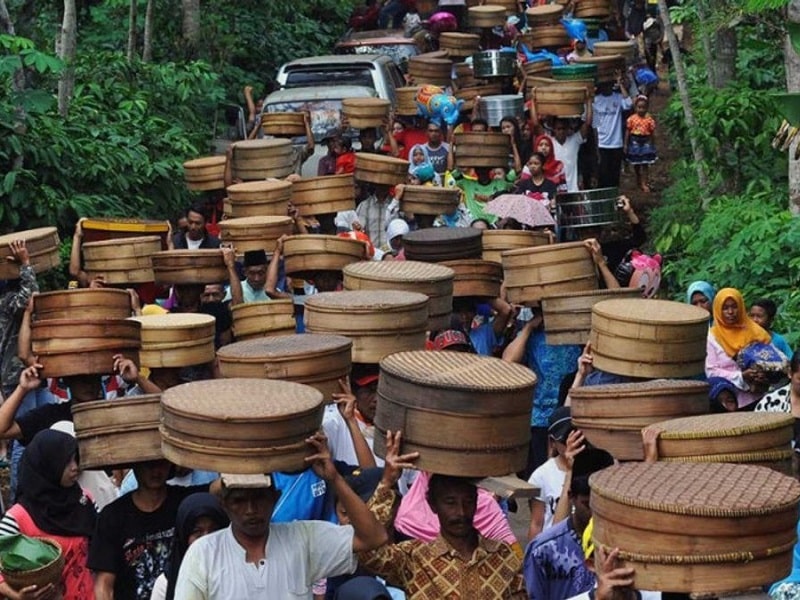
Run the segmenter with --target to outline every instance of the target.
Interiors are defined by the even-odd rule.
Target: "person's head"
[[[738,410],[738,405],[736,393],[737,389],[730,380],[720,377],[711,377],[708,379],[709,389],[709,396],[712,413],[734,412]]]
[[[491,175],[492,169],[489,167],[475,167],[475,173],[479,183],[483,185],[490,183],[491,179]]]
[[[473,321],[477,313],[477,303],[475,298],[471,297],[453,297],[453,308],[451,321],[455,329],[467,332],[471,330]]]
[[[773,322],[777,313],[777,307],[774,301],[768,298],[760,298],[753,303],[750,309],[749,314],[750,318],[766,330],[769,331],[772,329]]]
[[[148,378],[151,382],[162,390],[166,390],[186,382],[184,382],[181,377],[181,367],[161,367],[159,368],[151,368],[149,377]]]
[[[261,290],[265,287],[267,272],[267,258],[265,250],[251,250],[244,253],[244,273],[248,284],[255,291]]]
[[[640,95],[636,97],[634,105],[634,109],[637,115],[641,117],[646,116],[649,106],[649,101],[647,97],[648,96]]]
[[[687,290],[686,299],[687,303],[697,306],[704,309],[710,314],[712,313],[712,307],[714,298],[716,294],[716,290],[713,285],[705,281],[699,280],[691,283]]]
[[[562,406],[557,408],[552,414],[548,422],[548,437],[553,447],[558,454],[565,454],[567,438],[573,429],[572,424],[570,408]]]
[[[164,489],[171,474],[172,466],[167,460],[162,459],[137,463],[132,466],[140,490],[157,491]]]
[[[471,132],[489,132],[489,127],[488,122],[484,119],[480,118],[476,118],[471,121]]]
[[[281,493],[273,485],[271,476],[265,475],[222,475],[222,501],[223,507],[230,520],[232,530],[235,536],[253,539],[260,539],[267,535],[273,511]]]
[[[320,270],[314,271],[313,276],[309,278],[313,283],[315,288],[320,292],[328,292],[337,291],[342,275],[341,271],[331,270]]]
[[[400,121],[399,120],[395,120],[392,124],[392,134],[396,134],[400,133],[405,130],[405,128],[404,124]]]
[[[585,39],[580,38],[575,40],[575,50],[580,53],[584,52],[586,48],[586,43]]]
[[[490,175],[491,179],[497,181],[501,181],[506,178],[507,172],[504,167],[496,167],[491,169]]]
[[[358,364],[353,367],[351,378],[351,385],[352,391],[356,399],[356,408],[367,423],[371,424],[374,420],[377,404],[377,392],[379,377],[379,370],[377,365],[373,364]]]
[[[174,312],[196,312],[199,308],[201,304],[201,298],[202,294],[205,289],[205,284],[181,284],[174,286],[174,292],[176,301]]]
[[[100,399],[102,391],[102,386],[101,377],[97,375],[72,375],[64,378],[64,382],[69,392],[72,402],[87,402]]]
[[[389,242],[393,254],[398,253],[402,248],[402,242],[403,236],[409,233],[410,229],[406,221],[402,219],[394,219],[388,223],[386,230],[386,236]]]
[[[545,156],[539,152],[533,152],[528,160],[526,164],[532,176],[538,176],[543,174],[543,168],[545,160]]]
[[[597,92],[598,94],[606,97],[612,95],[614,91],[614,82],[600,82],[597,86]]]
[[[205,228],[207,219],[206,215],[205,208],[198,204],[196,204],[187,209],[185,216],[187,221],[186,237],[191,240],[196,241],[204,239],[206,232]]]
[[[359,138],[360,146],[362,151],[373,151],[378,138],[377,130],[373,127],[359,129]]]
[[[561,144],[565,143],[566,140],[569,134],[569,124],[567,120],[559,118],[554,120],[553,130],[554,136],[557,142]]]
[[[549,136],[543,134],[537,137],[535,141],[534,148],[534,152],[542,155],[545,159],[545,160],[553,154],[553,149],[552,142]]]
[[[514,116],[506,116],[501,119],[499,126],[502,133],[512,136],[516,141],[520,141],[520,129],[517,120]]]
[[[431,509],[438,518],[442,536],[446,539],[464,539],[475,535],[474,518],[477,507],[477,498],[478,494],[476,486],[465,478],[435,474],[430,477],[426,499]]]
[[[736,327],[743,324],[746,316],[743,297],[739,291],[733,288],[724,288],[717,293],[713,303],[713,314],[715,323],[725,327]]]
[[[427,161],[427,158],[423,149],[421,146],[418,145],[413,148],[411,157],[413,165],[419,165]]]
[[[358,468],[344,478],[352,490],[360,497],[363,502],[368,502],[381,479],[383,472],[382,468],[375,467],[371,468]],[[346,525],[350,524],[350,518],[345,508],[337,497],[335,508],[338,521],[340,525]]]
[[[591,517],[589,479],[591,475],[614,464],[614,459],[607,451],[592,447],[587,447],[576,455],[571,476],[569,497],[573,508],[572,516],[574,529],[581,534],[588,524]]]
[[[201,295],[201,304],[205,304],[222,301],[225,295],[223,284],[207,284],[204,289]]]
[[[434,148],[438,148],[441,144],[444,138],[444,133],[441,125],[433,121],[429,121],[427,127],[427,137],[428,145]]]
[[[37,482],[51,489],[62,488],[70,488],[76,485],[79,473],[78,460],[78,446],[75,437],[67,433],[51,429],[46,429],[37,433],[27,446],[20,464],[20,493],[25,493],[24,484],[30,482],[31,490]]]
[[[184,234],[188,232],[188,217],[184,214],[179,217],[176,222],[177,229],[184,233]]]

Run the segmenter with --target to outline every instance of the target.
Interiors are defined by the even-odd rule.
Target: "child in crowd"
[[[656,124],[654,118],[648,113],[649,101],[646,96],[641,95],[636,98],[634,105],[634,113],[627,118],[623,150],[627,161],[634,166],[638,187],[647,194],[650,190],[648,181],[649,165],[654,163],[657,159],[655,147],[655,136]]]

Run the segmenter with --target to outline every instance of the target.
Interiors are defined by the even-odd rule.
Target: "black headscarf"
[[[196,521],[202,517],[210,517],[220,529],[228,526],[229,519],[216,496],[205,492],[199,492],[187,496],[180,504],[177,512],[175,534],[172,541],[168,568],[165,574],[168,581],[166,600],[174,600],[176,584],[181,563],[188,548],[188,539],[194,528]]]
[[[27,511],[38,528],[47,533],[65,536],[80,536],[89,537],[93,534],[97,515],[94,504],[85,494],[77,482],[67,488],[61,485],[62,474],[72,458],[77,456],[78,445],[74,437],[66,433],[49,429],[38,432],[26,447],[20,463],[18,490],[18,501]]]

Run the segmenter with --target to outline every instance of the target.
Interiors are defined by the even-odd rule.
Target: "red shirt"
[[[428,140],[426,130],[410,128],[406,128],[401,132],[394,134],[395,139],[401,147],[399,158],[406,160],[409,160],[409,153],[412,147],[418,144],[427,144]]]

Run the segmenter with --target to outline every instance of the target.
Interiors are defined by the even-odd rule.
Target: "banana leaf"
[[[0,537],[0,562],[3,572],[31,571],[42,567],[50,563],[58,557],[59,551],[55,546],[39,539],[17,534],[18,535],[4,536]]]
[[[779,113],[794,126],[800,126],[800,93],[780,93],[776,94],[773,94]]]

